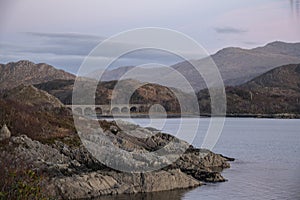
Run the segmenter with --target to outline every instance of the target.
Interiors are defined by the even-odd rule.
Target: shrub
[[[0,200],[8,199],[25,200],[31,200],[50,199],[44,195],[43,182],[43,178],[42,173],[36,172],[30,168],[30,164],[27,163],[13,155],[3,152],[0,158],[0,178],[1,176],[0,183]]]

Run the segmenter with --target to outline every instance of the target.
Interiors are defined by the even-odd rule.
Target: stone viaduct
[[[140,113],[147,112],[151,105],[147,104],[123,104],[111,105],[107,104],[109,105],[66,105],[66,107],[67,107],[74,110],[77,114],[82,115],[97,115],[108,116],[114,114],[118,114],[122,115],[123,114],[136,113]]]

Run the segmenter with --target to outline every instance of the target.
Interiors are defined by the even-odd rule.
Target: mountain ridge
[[[220,50],[211,56],[212,60],[214,61],[220,72],[226,86],[234,86],[242,84],[257,76],[277,67],[288,64],[295,64],[300,63],[300,43],[290,43],[275,41],[276,42],[269,43],[264,46],[250,49],[245,49],[238,47],[228,47]],[[197,70],[192,67],[188,60],[169,66],[176,70],[184,76],[191,84],[196,91],[206,88],[205,80],[201,78]],[[133,66],[128,66],[124,68],[121,67],[111,70],[105,72],[101,80],[108,81],[118,79],[135,67]],[[160,77],[160,80],[167,80],[169,73],[165,73],[165,69],[161,68],[157,68],[152,71],[149,68],[144,70],[144,74],[148,74],[155,77]],[[200,65],[205,65],[205,59],[195,61]],[[143,81],[144,76],[136,76],[141,78],[137,80]],[[143,74],[143,70],[139,68],[139,74]],[[134,79],[135,74],[131,77],[125,77]],[[97,72],[93,74],[97,77]],[[164,86],[172,86],[167,84]],[[149,74],[149,69],[152,73]]]
[[[57,69],[54,67],[45,63],[40,63],[36,64],[30,61],[26,60],[21,60],[16,62],[10,62],[6,64],[0,64],[0,87],[2,90],[7,89],[11,89],[18,86],[22,84],[26,85],[30,85],[45,82],[52,80],[59,79],[74,79],[77,77],[74,75],[69,73],[62,70]]]

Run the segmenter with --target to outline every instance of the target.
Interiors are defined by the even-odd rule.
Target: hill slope
[[[18,102],[24,105],[28,105],[33,106],[44,108],[58,108],[63,107],[63,104],[55,97],[42,90],[40,90],[31,85],[26,86],[22,85],[19,86],[8,91],[3,95],[4,100],[9,100]]]
[[[165,108],[167,112],[180,112],[179,102],[177,97],[184,98],[185,102],[192,106],[187,106],[183,109],[188,112],[194,111],[193,103],[193,98],[188,94],[176,89],[172,88],[171,89],[161,85],[149,83],[143,84],[141,82],[134,80],[122,80],[118,83],[117,81],[99,82],[96,92],[96,98],[95,102],[97,105],[110,104],[113,99],[115,103],[123,104],[128,102],[132,104],[160,104]],[[72,104],[72,94],[73,90],[74,82],[73,80],[54,80],[48,82],[35,85],[38,88],[44,90],[60,99],[64,104]],[[93,80],[84,80],[80,83],[83,89],[90,88],[89,84],[93,84]],[[75,104],[87,104],[84,99],[84,96],[79,100],[82,101]],[[133,91],[133,94],[129,97],[127,96],[129,91]],[[118,89],[114,89],[117,83],[121,86]],[[113,95],[113,91],[115,92]]]
[[[67,136],[76,136],[75,133],[76,133],[72,115],[68,109],[64,107],[61,107],[61,102],[57,99],[44,91],[39,90],[31,86],[20,86],[4,94],[5,98],[0,98],[0,126],[7,125],[13,136],[25,134],[31,138],[43,141],[55,138],[61,138]]]
[[[220,51],[214,55],[212,57],[215,62],[219,68],[226,84],[227,85],[238,85],[246,82],[257,76],[262,74],[272,69],[283,65],[300,63],[300,43],[294,43],[274,42],[262,47],[256,48],[248,50],[237,48],[227,48]]]
[[[44,63],[36,64],[32,62],[22,60],[24,61],[13,62],[6,64],[0,64],[0,86],[1,90],[5,89],[9,89],[13,88],[22,84],[27,85],[36,84],[52,80],[59,79],[75,79],[75,76],[62,70],[59,70],[50,65]]]
[[[226,87],[227,103],[227,114],[281,114],[285,113],[292,114],[300,114],[300,64],[292,64],[279,67],[269,71],[257,77],[246,83],[239,86],[231,87]],[[200,106],[203,112],[210,112],[209,103],[209,96],[207,90],[203,90],[198,93]]]

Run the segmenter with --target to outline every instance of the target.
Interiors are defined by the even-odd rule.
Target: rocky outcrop
[[[213,153],[213,152],[203,149],[189,148],[176,162],[166,168],[171,169],[175,169],[179,168],[182,171],[198,180],[206,182],[223,182],[227,180],[219,173],[225,168],[229,168],[230,164],[226,161],[233,160],[235,159],[223,157],[222,155]]]
[[[91,198],[103,195],[124,194],[138,193],[145,192],[154,192],[170,190],[176,189],[196,187],[202,184],[195,179],[187,175],[179,170],[171,170],[165,171],[161,171],[142,174],[140,173],[123,173],[112,171],[103,173],[102,171],[78,175],[56,179],[49,186],[49,190],[51,189],[54,193],[54,195],[58,193],[61,194],[63,199],[75,199],[87,198],[87,197]]]
[[[11,137],[11,133],[6,125],[7,124],[4,124],[1,129],[0,132],[0,141],[7,139],[9,139]]]
[[[174,163],[161,169],[143,173],[131,173],[118,171],[104,165],[93,157],[83,145],[75,146],[70,146],[62,141],[57,141],[51,144],[43,144],[40,142],[29,138],[25,135],[12,137],[8,145],[10,150],[5,153],[10,154],[18,155],[31,164],[34,169],[39,171],[43,171],[47,178],[46,190],[50,195],[60,199],[70,199],[91,198],[104,195],[152,192],[162,191],[200,186],[204,182],[215,182],[226,181],[219,172],[223,169],[229,167],[228,158],[222,156],[203,149],[197,149],[188,145],[188,150]],[[178,144],[186,145],[187,143],[178,139],[173,136],[166,134],[154,129],[143,128],[139,126],[123,122],[115,123],[117,122],[100,121],[100,126],[105,127],[104,134],[110,138],[112,142],[120,148],[129,151],[135,152],[138,158],[138,152],[149,152],[157,150],[171,141],[176,140]],[[146,167],[151,164],[148,161],[140,162],[141,166]],[[143,135],[148,137],[141,138],[132,136]]]

